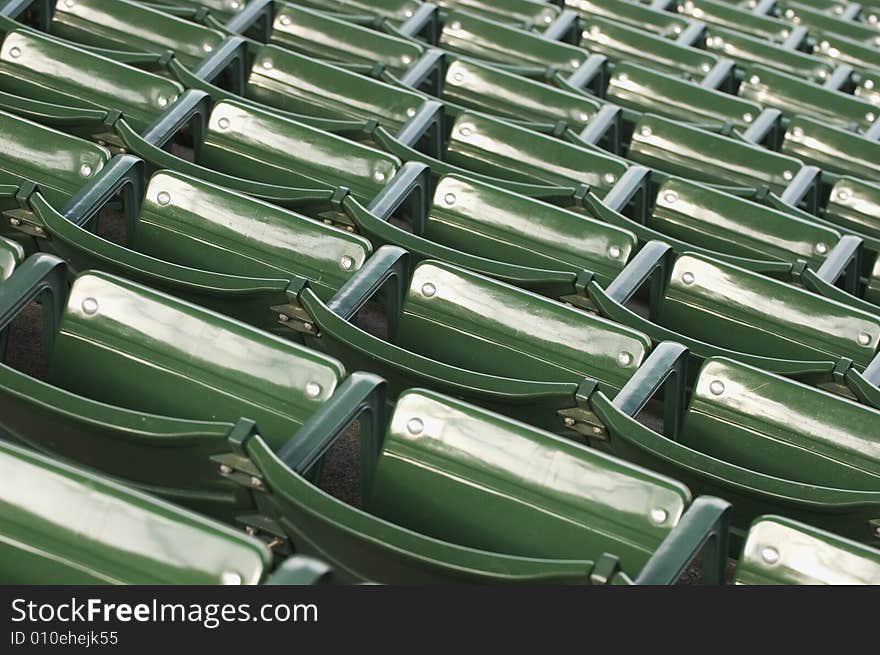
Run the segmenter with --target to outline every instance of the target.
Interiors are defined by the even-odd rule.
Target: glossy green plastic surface
[[[642,334],[558,302],[437,262],[423,262],[415,268],[398,325],[398,345],[450,364],[495,375],[526,380],[579,382],[586,376],[612,388],[618,388],[629,379],[651,348],[651,342]]]
[[[243,416],[257,421],[263,436],[274,443],[284,443],[313,411],[331,395],[345,371],[337,361],[209,311],[106,274],[88,273],[79,276],[73,286],[49,362],[49,381],[77,394],[121,407],[168,416],[211,421],[236,421]],[[82,375],[84,368],[101,374]]]
[[[799,78],[762,66],[752,66],[744,71],[744,79],[739,88],[739,95],[761,105],[778,109],[788,117],[805,116],[840,126],[857,126],[861,129],[869,127],[876,118],[878,111],[871,103],[860,100],[849,94],[827,89]]]
[[[291,4],[284,3],[276,14],[271,35],[271,43],[322,59],[370,64],[381,63],[399,74],[409,68],[424,53],[424,47],[414,42],[356,25]],[[409,2],[415,6],[417,2]]]
[[[637,29],[646,31],[670,38],[677,36],[687,27],[688,20],[671,12],[655,10],[644,4],[640,4],[623,0],[566,0],[566,7],[577,11],[586,20],[597,16],[613,20]]]
[[[255,54],[254,63],[248,79],[247,95],[252,99],[286,111],[326,118],[365,120],[377,120],[390,130],[396,131],[413,116],[424,101],[422,95],[329,65],[273,45],[261,46]]]
[[[225,37],[222,32],[159,11],[149,7],[125,0],[110,2],[103,0],[77,0],[73,2],[57,2],[51,25],[51,33],[64,39],[102,48],[125,51],[164,53],[168,49],[174,51],[176,57],[189,67],[193,67],[216,50]]]
[[[660,186],[654,207],[646,224],[665,234],[712,250],[746,258],[791,261],[801,257],[817,269],[840,239],[840,233],[834,230],[695,182],[672,177]]]
[[[674,175],[678,175],[694,180],[730,186],[758,187],[765,184],[778,194],[785,189],[803,165],[799,160],[773,152],[746,142],[689,126],[657,116],[646,114],[636,124],[628,153],[629,159]]]
[[[472,61],[460,59],[448,64],[443,91],[443,99],[478,111],[512,118],[550,122],[563,121],[576,130],[583,129],[601,107],[601,102],[585,96],[554,88],[545,84]]]
[[[0,88],[8,92],[37,100],[69,106],[120,110],[134,128],[143,129],[154,121],[183,92],[183,87],[172,80],[122,64],[62,42],[27,31],[19,30],[7,34],[0,48]]]
[[[762,105],[711,89],[705,88],[675,75],[663,73],[644,66],[622,62],[616,65],[609,79],[606,95],[609,100],[627,108],[660,115],[672,119],[698,123],[721,124],[728,122],[741,129],[746,128],[761,113]]]
[[[859,134],[830,125],[826,122],[798,116],[791,121],[784,137],[780,151],[822,168],[830,172],[853,175],[874,182],[880,181],[880,143],[863,137]]]
[[[260,109],[234,102],[225,101],[214,104],[199,163],[235,176],[294,187],[321,188],[349,187],[355,196],[364,200],[371,200],[397,172],[401,162],[394,157],[373,149]]]
[[[446,9],[460,9],[478,15],[500,21],[530,25],[540,28],[547,26],[559,15],[560,11],[557,6],[538,0],[504,0],[500,2],[496,0],[440,0],[434,4]]]
[[[768,475],[818,486],[871,491],[880,491],[880,412],[848,400],[784,378],[773,376],[731,360],[710,358],[703,366],[694,389],[679,442],[715,458]]]
[[[805,360],[836,360],[847,356],[859,366],[866,366],[876,354],[880,340],[880,318],[772,279],[732,266],[694,255],[684,255],[677,259],[671,272],[666,293],[658,314],[658,323],[690,336],[725,348],[769,357]]]
[[[875,46],[880,46],[880,33],[876,28],[851,20],[845,20],[829,13],[817,10],[799,3],[783,0],[778,5],[782,17],[786,20],[808,29],[812,34],[833,34],[861,44],[868,47]]]
[[[24,259],[24,251],[19,243],[4,238],[0,238],[0,282],[7,280],[11,276],[15,269]]]
[[[780,42],[784,41],[791,34],[791,26],[785,21],[759,14],[733,6],[727,3],[713,0],[677,0],[675,6],[679,14],[713,25],[747,34],[756,38]]]
[[[411,17],[418,8],[420,4],[419,0],[303,0],[300,4],[329,12],[359,15],[369,14],[384,17],[396,22],[402,22]],[[291,3],[284,3],[286,7],[291,7]],[[212,2],[220,2],[224,0],[212,0]]]
[[[37,183],[46,197],[53,203],[64,204],[110,160],[110,153],[104,148],[89,142],[42,126],[22,118],[6,113],[0,113],[0,183],[18,186],[28,180]],[[6,209],[18,206],[13,202]]]
[[[131,241],[135,249],[172,262],[199,269],[246,277],[281,278],[306,277],[319,295],[329,297],[362,266],[373,249],[366,239],[277,207],[177,173],[161,171],[152,176]]]
[[[607,283],[619,273],[636,249],[637,239],[633,233],[593,220],[582,214],[569,211],[486,184],[458,176],[444,176],[436,185],[433,204],[427,216],[424,235],[428,238],[483,257],[550,270],[590,270]]]
[[[778,516],[761,516],[751,526],[734,574],[734,583],[741,585],[880,585],[880,551],[816,528]]]
[[[0,578],[6,584],[255,584],[260,582],[270,562],[270,554],[263,545],[239,532],[127,488],[84,470],[68,466],[9,444],[0,444],[0,513],[4,527],[0,545]]]
[[[623,160],[613,157],[600,150],[579,146],[474,112],[465,112],[458,117],[453,125],[446,155],[448,162],[481,174],[520,182],[569,186],[587,184],[599,190],[610,190],[628,168]]]
[[[816,57],[825,60],[830,65],[848,64],[856,68],[871,69],[875,71],[880,70],[880,49],[876,46],[867,46],[840,36],[823,32],[817,35],[817,43],[813,46],[813,51]]]
[[[829,220],[850,229],[875,237],[880,239],[880,185],[874,184],[848,176],[843,176],[835,183],[831,191],[825,212],[825,217]]]
[[[767,66],[805,79],[825,80],[835,68],[832,64],[798,51],[788,50],[779,45],[741,33],[710,25],[707,31],[706,46],[709,51],[729,58],[744,67],[754,64]]]
[[[550,40],[531,32],[461,11],[454,11],[449,13],[444,23],[439,44],[448,50],[480,59],[513,65],[551,67],[570,73],[579,68],[589,55],[587,51],[572,45]],[[515,51],[508,46],[512,43],[517,43]]]
[[[620,558],[624,572],[634,577],[690,504],[690,494],[684,486],[572,442],[434,393],[420,390],[405,393],[398,402],[378,458],[368,508],[381,517],[439,539],[479,549],[529,557],[558,559],[597,558],[606,551]],[[663,521],[651,519],[662,513]]]
[[[606,56],[614,62],[621,61],[631,61],[663,71],[679,74],[685,73],[701,78],[712,69],[719,59],[710,52],[687,46],[677,45],[674,41],[593,15],[584,21],[583,37],[581,43],[583,47]]]

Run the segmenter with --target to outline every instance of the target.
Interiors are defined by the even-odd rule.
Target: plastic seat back
[[[620,558],[624,571],[634,575],[675,525],[691,501],[689,491],[684,486],[575,443],[432,392],[417,390],[402,394],[389,426],[374,474],[369,509],[384,518],[440,539],[485,550],[532,557],[595,559],[607,552]]]
[[[263,579],[271,560],[270,552],[259,542],[236,530],[125,487],[88,471],[63,464],[42,455],[8,444],[0,444],[0,514],[4,528],[4,537],[0,544],[0,577],[8,584],[187,584],[191,585],[256,584]]]
[[[402,163],[396,158],[377,150],[279,116],[269,111],[230,101],[216,103],[210,117],[208,128],[201,150],[200,163],[239,177],[288,186],[311,188],[332,188],[346,185],[356,197],[369,200],[373,198],[396,173]]]
[[[830,65],[847,64],[859,69],[880,70],[880,53],[877,46],[866,46],[846,38],[826,32],[816,33],[816,41],[813,47],[813,51],[816,57],[826,61]]]
[[[183,87],[174,81],[82,50],[74,46],[27,31],[17,30],[7,34],[0,47],[0,88],[5,91],[37,100],[69,106],[120,110],[131,125],[140,131],[151,124],[183,91]]]
[[[706,46],[708,50],[727,57],[744,67],[754,64],[762,65],[806,79],[824,80],[832,73],[834,66],[818,58],[793,50],[789,50],[779,45],[735,31],[710,26],[707,31]]]
[[[276,14],[270,39],[271,43],[303,53],[316,58],[367,64],[383,64],[399,74],[407,69],[420,58],[426,48],[411,41],[347,22],[291,4],[283,4]]]
[[[824,122],[847,127],[855,125],[862,129],[869,127],[875,121],[879,109],[867,102],[856,98],[849,94],[827,89],[799,78],[761,66],[752,66],[744,72],[744,78],[739,90],[739,95],[761,105],[778,109],[788,117],[804,116],[811,117]]]
[[[628,168],[626,163],[597,149],[582,147],[483,115],[466,111],[458,117],[452,127],[445,159],[451,163],[484,175],[524,182],[569,186],[585,184],[600,190],[610,190]]]
[[[641,333],[541,296],[439,262],[427,261],[418,265],[413,274],[398,325],[397,342],[403,347],[455,366],[510,378],[544,381],[581,381],[586,376],[616,389],[627,381],[645,358],[651,346],[649,339]]]
[[[571,93],[530,79],[471,61],[459,60],[450,63],[447,69],[443,93],[444,99],[481,112],[524,120],[549,121],[563,121],[576,129],[582,129],[601,108],[601,103],[582,94]]]
[[[110,404],[166,416],[215,421],[236,421],[243,416],[256,421],[263,437],[273,443],[283,443],[330,396],[345,373],[341,363],[293,343],[152,290],[103,273],[89,272],[81,274],[74,282],[49,359],[49,381],[73,392]]]
[[[836,361],[842,357],[848,357],[859,366],[866,366],[876,354],[880,340],[880,318],[793,286],[729,265],[691,254],[684,254],[677,259],[670,276],[666,293],[658,314],[658,322],[679,332],[730,349],[769,357]]]
[[[880,239],[880,185],[870,183],[853,177],[843,176],[835,183],[831,191],[825,210],[825,218],[845,227]]]
[[[389,19],[394,22],[402,22],[413,16],[420,4],[420,0],[307,0],[299,3],[320,10],[336,13],[364,15],[368,14],[380,16]],[[293,6],[286,3],[286,7]],[[221,0],[211,0],[216,2]]]
[[[440,38],[439,44],[448,50],[480,59],[511,65],[526,66],[554,67],[558,70],[570,73],[579,68],[589,55],[587,51],[572,45],[547,39],[538,34],[490,20],[462,11],[452,11],[446,18]],[[516,43],[516,49],[511,49],[510,43]]]
[[[457,176],[445,176],[436,185],[433,204],[425,221],[425,237],[483,257],[551,270],[585,269],[596,273],[600,280],[609,282],[620,272],[636,249],[637,239],[633,233],[591,219],[582,214],[572,212],[486,184]]]
[[[751,525],[734,577],[735,584],[747,585],[880,585],[880,551],[822,530],[778,516],[762,516]]]
[[[453,10],[461,9],[480,16],[499,21],[529,25],[539,28],[549,25],[559,16],[560,11],[557,6],[538,0],[507,0],[500,2],[489,0],[439,0],[436,4],[443,8]]]
[[[678,74],[686,73],[698,77],[704,77],[718,62],[718,58],[712,53],[688,46],[678,45],[673,41],[621,24],[592,15],[584,21],[583,37],[581,43],[583,47],[606,56],[613,61],[633,61],[655,69]]]
[[[872,181],[880,181],[880,143],[862,136],[856,133],[833,126],[824,121],[797,116],[790,121],[781,146],[780,151],[830,172],[853,175]]]
[[[11,114],[0,113],[0,184],[20,185],[25,181],[32,181],[38,184],[46,199],[57,206],[62,206],[99,171],[111,158],[107,149],[85,140],[56,131]],[[3,208],[8,210],[18,205],[11,199],[12,204]]]
[[[636,124],[628,153],[629,159],[674,175],[678,175],[695,180],[728,186],[758,187],[765,184],[777,194],[782,193],[803,166],[799,160],[773,152],[749,143],[652,115],[646,114]]]
[[[24,259],[24,251],[21,245],[16,242],[4,238],[0,238],[0,282],[7,280],[12,274],[16,268]]]
[[[329,118],[364,120],[378,120],[382,125],[395,132],[414,115],[424,101],[424,97],[419,94],[332,66],[276,46],[261,46],[255,57],[248,81],[247,94],[252,99],[290,112]]]
[[[825,487],[870,491],[880,489],[880,412],[865,406],[789,379],[774,375],[728,359],[714,358],[706,361],[697,378],[679,442],[714,458],[774,477]]]
[[[102,48],[126,51],[164,52],[171,49],[184,65],[192,67],[216,50],[225,37],[222,32],[170,15],[149,7],[125,0],[110,2],[103,0],[77,0],[73,2],[57,3],[52,19],[51,33],[64,39]]]
[[[801,257],[817,269],[841,238],[841,234],[835,230],[700,184],[679,178],[670,178],[659,187],[654,208],[646,223],[659,231],[687,242],[716,251],[747,258],[792,261]]]
[[[677,0],[675,4],[678,13],[701,21],[706,23],[749,35],[759,39],[782,42],[790,35],[792,28],[786,21],[754,13],[723,2],[717,2],[713,0]]]
[[[761,105],[712,89],[708,89],[674,75],[659,72],[643,66],[623,62],[616,65],[610,77],[606,93],[608,99],[624,107],[676,119],[686,118],[687,122],[704,123],[728,123],[744,129],[763,111]]]
[[[184,175],[168,171],[159,171],[150,181],[139,217],[130,240],[132,247],[153,256],[197,269],[256,278],[282,278],[305,277],[321,297],[328,298],[360,269],[372,251],[371,243],[363,238],[292,212],[221,188]]]
[[[567,0],[566,7],[577,11],[585,19],[596,17],[606,18],[639,30],[647,31],[665,37],[673,37],[682,33],[688,24],[688,20],[668,11],[661,11],[653,9],[643,4],[639,4],[622,0]]]

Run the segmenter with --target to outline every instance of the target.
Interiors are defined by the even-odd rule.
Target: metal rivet
[[[689,272],[685,272],[682,276],[682,282],[686,285],[690,285],[694,283],[695,277],[693,273]]]
[[[601,32],[600,26],[594,25],[589,28],[589,34],[594,35],[599,35]]]
[[[823,242],[819,242],[821,243],[817,243],[815,249],[818,254],[823,255],[827,253],[828,251],[828,246]]]
[[[627,73],[622,73],[618,76],[618,80],[622,82],[626,82],[630,79]]]
[[[749,83],[755,85],[756,85],[760,83],[760,79],[758,75],[754,75],[749,78]]]
[[[171,201],[171,196],[168,192],[162,191],[157,196],[157,200],[159,204],[163,206],[168,205]]]
[[[585,122],[589,121],[590,115],[586,112],[581,112],[578,114],[578,118],[579,122]]]
[[[867,22],[871,24],[876,24],[878,21],[878,16],[875,14],[870,14],[867,18]]]
[[[846,201],[850,198],[850,191],[847,189],[839,189],[836,193],[837,200]]]
[[[321,386],[315,382],[311,382],[306,385],[306,393],[308,397],[312,398],[316,398],[321,395],[322,390]]]
[[[619,364],[625,367],[631,365],[633,357],[629,352],[623,351],[618,354],[617,360]]]
[[[750,113],[745,113],[743,116],[743,121],[746,123],[751,123],[753,119],[753,115]]]
[[[789,37],[790,33],[788,29],[782,29],[779,34],[779,35],[781,39],[785,39]]]
[[[278,320],[283,323],[286,323],[290,321],[290,317],[285,314],[279,314],[278,316]]]
[[[20,48],[16,47],[12,47],[9,52],[9,53],[12,58],[18,58],[21,56],[21,52]]]
[[[413,14],[413,11],[408,9],[404,12],[404,16],[407,18],[412,18]]]
[[[221,584],[231,586],[236,585],[241,585],[243,580],[241,576],[234,572],[224,572],[221,576]]]
[[[872,112],[867,112],[865,117],[868,122],[874,122],[874,121],[876,117],[874,113]]]
[[[411,418],[407,423],[407,429],[411,434],[416,435],[421,434],[424,429],[424,424],[422,420],[418,418]]]
[[[579,68],[581,63],[580,60],[574,59],[570,62],[571,67],[575,69]]]
[[[640,129],[640,133],[641,135],[646,137],[650,137],[653,133],[652,129],[648,126],[645,126]]]
[[[610,173],[605,173],[604,178],[605,182],[610,185],[614,184],[616,181],[616,177],[614,174]]]
[[[168,99],[164,96],[159,96],[157,99],[157,103],[160,108],[165,108],[168,104]]]
[[[860,333],[858,337],[858,343],[863,346],[869,346],[872,341],[872,336],[867,333]]]
[[[80,175],[84,177],[88,177],[92,175],[93,170],[91,165],[87,164],[83,164],[80,169]]]
[[[678,25],[674,25],[672,28],[672,32],[677,35],[681,33],[681,27]]]
[[[772,565],[775,564],[779,561],[780,555],[778,550],[772,547],[766,547],[761,550],[761,556],[765,563]]]
[[[473,133],[473,130],[469,127],[464,127],[460,128],[459,132],[461,136],[468,137]]]
[[[817,73],[818,77],[821,79],[825,79],[827,76],[827,71],[824,69],[819,69]]]
[[[450,205],[450,206],[455,204],[457,199],[454,193],[448,193],[444,196],[444,200],[445,204]]]
[[[548,14],[549,15],[545,15],[543,19],[545,24],[551,24],[553,20],[553,16]]]
[[[347,271],[351,270],[354,265],[354,260],[349,256],[343,256],[340,261],[340,265],[343,271]]]
[[[224,130],[229,128],[230,126],[230,121],[227,117],[223,117],[218,120],[218,126],[219,128]]]
[[[604,432],[603,428],[596,426],[597,427],[593,427],[592,431],[594,435],[601,436]]]
[[[457,72],[452,75],[452,79],[457,82],[462,82],[464,78],[464,76],[461,72]]]
[[[790,180],[793,178],[793,174],[791,170],[787,170],[783,171],[782,176],[785,180]]]
[[[436,293],[436,288],[434,284],[426,283],[422,286],[421,291],[424,296],[429,298],[434,296]]]
[[[265,69],[272,69],[274,64],[272,60],[268,59],[267,59],[262,62],[262,67]]]
[[[568,427],[572,427],[574,426],[576,422],[574,418],[569,417],[565,417],[564,420],[564,425]]]
[[[225,475],[230,475],[233,471],[233,469],[229,466],[224,464],[220,466],[220,472]]]
[[[707,73],[711,70],[712,67],[710,63],[706,62],[705,61],[702,65],[701,63],[700,69],[702,72]]]
[[[663,196],[663,200],[668,204],[673,204],[677,202],[678,198],[677,193],[672,191],[668,191]]]
[[[230,8],[234,10],[238,10],[241,6],[241,3],[237,0],[232,0],[229,4]]]
[[[386,176],[384,172],[380,171],[376,171],[373,176],[375,181],[379,183],[381,183],[385,181],[386,180]]]
[[[401,61],[404,65],[408,65],[412,63],[412,57],[408,55],[404,55],[401,57]]]
[[[620,247],[615,245],[610,247],[608,252],[610,259],[617,259],[621,257],[622,251]]]
[[[453,21],[455,22],[451,23],[450,28],[453,30],[457,30],[461,29],[462,25],[459,21]]]
[[[283,25],[286,26],[290,24],[291,20],[289,16],[285,15],[281,15],[279,18],[279,22]]]
[[[308,332],[312,331],[313,327],[314,326],[310,323],[307,322],[303,323],[303,329]]]
[[[255,488],[260,488],[264,485],[261,479],[257,477],[251,477],[250,480],[250,485]]]
[[[407,116],[411,118],[415,116],[416,114],[416,109],[412,107],[408,108],[407,107],[406,114]]]
[[[874,88],[874,81],[869,79],[864,82],[863,86],[866,90],[870,90]]]
[[[792,136],[795,138],[801,138],[804,136],[804,132],[802,128],[800,127],[794,127],[792,130]]]
[[[83,300],[82,304],[82,308],[83,312],[87,315],[93,315],[99,310],[99,305],[96,299],[92,297],[90,297]]]
[[[725,390],[725,386],[723,382],[719,380],[716,380],[710,383],[710,390],[713,395],[719,396],[723,394]]]
[[[656,508],[651,510],[650,517],[653,524],[660,525],[667,521],[668,515],[667,511],[661,508]]]
[[[72,8],[74,5],[75,7],[75,0],[66,0],[65,2],[65,6],[69,8]]]
[[[21,225],[21,220],[16,218],[10,218],[10,225],[16,227]]]
[[[213,45],[209,43],[205,43],[204,45],[203,43],[203,51],[207,53],[209,53],[213,51]]]

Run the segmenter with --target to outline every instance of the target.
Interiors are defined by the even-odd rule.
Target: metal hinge
[[[17,208],[10,210],[3,211],[3,215],[8,218],[9,225],[16,230],[35,237],[46,238],[46,232],[44,227],[39,221],[31,210],[22,208]]]

